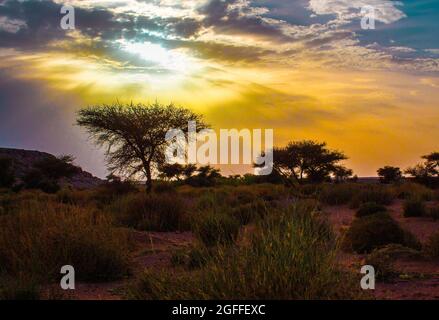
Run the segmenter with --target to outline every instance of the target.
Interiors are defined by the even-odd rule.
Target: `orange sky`
[[[274,129],[276,146],[292,140],[311,139],[328,142],[329,147],[344,151],[351,158],[345,163],[360,176],[374,175],[378,166],[395,165],[404,168],[417,162],[420,156],[438,149],[439,58],[432,56],[398,56],[411,51],[397,46],[390,47],[362,44],[341,11],[332,20],[296,25],[292,22],[268,17],[269,7],[251,5],[252,1],[229,1],[236,5],[222,11],[221,7],[214,7],[215,1],[187,1],[184,5],[174,6],[172,1],[159,1],[155,4],[145,5],[133,0],[112,8],[105,7],[102,1],[69,1],[76,6],[78,15],[98,9],[109,13],[109,17],[95,24],[100,33],[81,28],[80,18],[76,29],[46,40],[46,44],[28,47],[13,45],[0,48],[0,67],[2,80],[13,79],[15,83],[38,88],[24,93],[32,103],[44,102],[44,108],[53,114],[41,119],[42,127],[34,130],[35,134],[52,125],[54,114],[64,119],[61,123],[73,125],[75,111],[86,105],[122,101],[175,103],[199,111],[215,129],[246,128]],[[94,149],[79,128],[69,129],[65,132],[45,132],[37,142],[30,137],[14,139],[5,135],[1,143],[17,147],[38,148],[55,153],[74,153],[81,165],[101,176],[104,174],[101,152]],[[143,18],[166,22],[148,33],[136,26],[138,34],[129,36],[117,31],[116,17]],[[11,97],[6,107],[11,121],[30,120],[28,111],[19,112],[19,107]],[[181,32],[172,24],[193,22],[195,30]],[[320,2],[315,1],[315,15],[323,8]],[[393,18],[382,18],[384,25],[391,25]],[[128,9],[134,7],[140,9],[134,13]],[[395,12],[389,12],[389,17],[395,17]],[[404,18],[396,15],[396,21]]]

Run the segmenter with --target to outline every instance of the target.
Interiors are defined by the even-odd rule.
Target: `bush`
[[[397,186],[394,186],[394,188],[396,195],[399,199],[420,199],[425,201],[429,201],[433,199],[434,197],[434,191],[425,186],[417,183],[405,183]]]
[[[358,282],[349,271],[340,270],[336,260],[336,246],[334,240],[328,241],[332,234],[321,233],[329,228],[322,228],[322,222],[313,214],[309,212],[299,213],[296,206],[278,214],[278,218],[261,221],[249,244],[245,246],[221,247],[217,251],[200,270],[175,277],[172,273],[149,270],[139,279],[138,283],[129,289],[129,298],[142,299],[236,299],[245,300],[268,299],[350,299],[362,297],[363,293],[359,290]]]
[[[393,259],[386,253],[378,249],[374,249],[366,258],[365,263],[374,267],[377,279],[384,280],[389,280],[397,275],[395,268]]]
[[[439,220],[439,207],[436,206],[436,207],[429,208],[428,212],[428,216],[435,220]]]
[[[420,200],[414,199],[409,199],[411,200],[406,200],[404,203],[404,217],[421,217],[426,215],[426,207],[424,202]]]
[[[208,213],[200,215],[194,227],[194,231],[196,236],[205,246],[209,247],[217,245],[226,245],[231,244],[235,242],[238,235],[239,230],[240,226],[239,221],[235,218],[227,214],[221,213],[208,212]]]
[[[167,194],[150,194],[139,193],[135,194],[130,194],[117,199],[110,205],[109,209],[114,215],[117,222],[124,226],[135,228],[140,230],[155,231],[170,231],[187,230],[188,226],[185,219],[185,205],[181,198],[175,195]]]
[[[30,171],[23,177],[23,181],[26,189],[38,189],[44,192],[49,193],[55,193],[59,191],[60,187],[57,181],[46,176],[39,170],[34,169]]]
[[[435,258],[439,258],[439,232],[437,233],[436,233],[431,236],[430,237],[425,247],[426,248],[426,252],[430,257]]]
[[[19,276],[14,278],[10,277],[0,277],[0,300],[40,300],[40,291],[38,283],[34,279],[30,278],[29,279]]]
[[[26,275],[33,279],[54,280],[60,276],[60,268],[64,265],[74,265],[77,280],[94,281],[117,279],[127,274],[129,262],[129,245],[127,232],[113,228],[109,217],[95,211],[50,202],[34,204],[31,208],[23,207],[15,214],[0,217],[0,273],[15,277],[19,275]]]
[[[385,206],[377,204],[373,202],[369,202],[361,205],[359,209],[358,209],[356,213],[356,217],[362,217],[374,214],[381,212],[386,212],[387,210]]]
[[[357,194],[353,198],[351,204],[352,208],[358,208],[362,204],[366,203],[371,202],[382,205],[390,205],[393,201],[394,195],[387,186],[368,186],[367,188],[362,190]]]
[[[9,188],[14,184],[15,180],[15,178],[12,159],[8,158],[0,158],[0,188]]]
[[[413,236],[413,235],[402,229],[396,221],[392,219],[390,215],[386,213],[378,213],[376,214],[355,219],[345,235],[344,242],[344,246],[346,249],[350,249],[358,253],[368,253],[375,249],[388,244],[399,244],[414,248],[418,248],[419,244]]]

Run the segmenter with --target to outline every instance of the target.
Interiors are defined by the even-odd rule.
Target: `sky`
[[[74,154],[77,164],[98,176],[105,177],[106,173],[103,151],[96,148],[83,130],[75,125],[76,111],[86,106],[121,101],[174,103],[203,114],[214,129],[248,128],[274,129],[275,145],[284,145],[289,141],[308,139],[327,142],[329,147],[344,151],[350,159],[345,163],[360,176],[373,176],[382,165],[394,165],[404,168],[419,161],[420,156],[439,149],[439,2],[435,0],[398,1],[380,0],[189,0],[182,1],[162,0],[46,0],[0,0],[0,146],[46,151],[55,154]],[[72,5],[75,9],[75,30],[63,30],[60,26],[62,5]],[[365,5],[375,7],[376,29],[361,29],[362,9]],[[226,169],[225,173],[241,173],[232,168]]]

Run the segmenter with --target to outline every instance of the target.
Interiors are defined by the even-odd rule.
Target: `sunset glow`
[[[106,175],[101,151],[95,149],[80,128],[73,126],[76,110],[87,105],[105,102],[123,101],[175,103],[201,112],[214,129],[227,128],[274,128],[275,145],[281,145],[292,140],[311,139],[326,141],[331,148],[343,150],[350,158],[347,163],[359,176],[374,176],[377,168],[385,164],[405,167],[414,164],[420,156],[438,149],[439,125],[439,41],[436,33],[439,10],[438,2],[430,0],[413,1],[365,0],[350,1],[320,0],[284,0],[252,1],[240,0],[140,1],[132,0],[122,1],[78,0],[28,1],[0,0],[0,116],[3,122],[0,131],[0,145],[76,155],[78,164],[100,176]],[[376,30],[360,29],[361,7],[368,4],[378,7]],[[60,7],[63,3],[75,7],[76,29],[67,31],[60,29]]]

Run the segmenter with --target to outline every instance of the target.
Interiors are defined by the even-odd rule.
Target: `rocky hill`
[[[35,164],[45,159],[56,158],[54,155],[44,152],[37,151],[16,149],[4,148],[0,148],[0,158],[9,158],[13,160],[14,165],[13,165],[16,178],[19,180],[31,170],[33,169]],[[96,187],[104,182],[100,179],[85,171],[78,167],[78,172],[69,178],[62,178],[59,182],[60,185],[65,185],[83,189]]]

